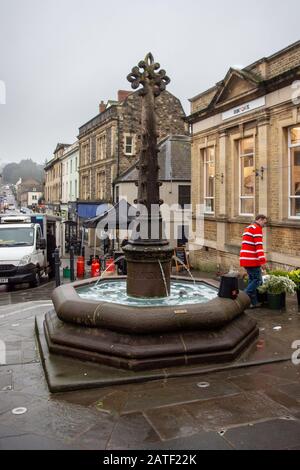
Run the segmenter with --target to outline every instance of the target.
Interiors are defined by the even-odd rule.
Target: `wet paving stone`
[[[26,393],[35,396],[40,397],[44,397],[48,396],[48,390],[41,363],[32,363],[30,364],[23,364],[11,366],[8,368],[12,371],[13,385],[13,390]]]
[[[233,450],[233,446],[224,439],[217,433],[213,432],[203,432],[205,431],[198,433],[191,436],[170,440],[161,442],[154,447],[150,445],[151,446],[144,447],[148,449],[165,450],[170,450],[168,451],[177,450]]]
[[[268,364],[260,366],[259,372],[267,376],[274,376],[278,378],[282,378],[292,382],[300,381],[300,365],[297,366],[292,364],[290,360],[282,363]]]
[[[278,404],[261,392],[255,393],[250,392],[242,394],[208,401],[189,404],[184,405],[185,410],[187,410],[196,421],[200,425],[206,430],[221,430],[240,425],[268,419],[275,417],[284,416],[288,415],[288,410]]]
[[[290,341],[287,343],[279,339],[273,338],[268,335],[264,333],[261,333],[258,339],[246,350],[242,353],[238,361],[241,365],[244,361],[245,363],[252,362],[252,363],[259,362],[264,362],[268,360],[284,359],[288,360],[291,356]]]
[[[29,409],[34,409],[35,403],[38,403],[38,398],[29,393],[28,394],[21,392],[17,392],[13,390],[11,391],[0,391],[0,424],[8,424],[15,425],[19,423],[20,421],[17,422],[15,417],[11,414],[11,410],[15,408],[22,407],[31,408]]]
[[[201,424],[194,419],[182,406],[172,406],[163,408],[148,410],[143,414],[159,436],[162,441],[186,437],[195,434],[202,429]]]
[[[72,440],[72,446],[86,449],[91,450],[102,450],[106,449],[109,440],[116,424],[116,419],[113,419],[111,416],[103,414],[102,416],[99,416],[99,422],[95,425],[92,426],[86,431],[84,433],[77,436]]]
[[[232,395],[240,393],[240,389],[232,384],[220,381],[219,383],[215,381],[209,384],[209,387],[205,388],[199,388],[197,385],[198,382],[182,384],[180,387],[176,382],[170,384],[168,383],[154,390],[141,391],[137,393],[129,394],[128,400],[123,410],[124,413],[139,411],[167,406],[171,405],[187,403],[202,400],[207,400],[216,397]],[[198,381],[203,383],[203,377]]]
[[[288,395],[290,397],[300,402],[300,382],[296,382],[298,383],[294,383],[283,385],[280,386],[279,389],[281,391]]]
[[[74,448],[65,444],[61,442],[57,441],[41,436],[33,434],[23,434],[19,435],[14,435],[7,437],[0,437],[0,450],[70,450]]]
[[[283,406],[289,410],[289,414],[295,416],[295,413],[300,412],[300,400],[298,400],[291,396],[277,389],[272,388],[264,391],[265,394],[272,400],[278,403]]]
[[[42,284],[38,288],[30,289],[25,285],[16,286],[13,291],[9,292],[6,291],[2,288],[0,291],[0,306],[2,305],[17,304],[28,301],[43,300],[48,300],[50,297],[52,292],[55,287],[55,282],[53,281],[49,282],[45,279]]]
[[[125,416],[121,416],[117,422],[113,430],[106,448],[108,450],[112,450],[141,449],[148,448],[148,446],[152,446],[156,448],[160,441],[159,437],[152,427],[141,413],[133,413]]]
[[[241,450],[281,450],[296,447],[300,448],[300,422],[298,421],[279,419],[269,421],[255,424],[252,426],[247,426],[239,427],[227,431],[225,435],[226,440],[235,448]]]
[[[253,374],[241,375],[237,377],[232,377],[228,380],[239,388],[244,391],[269,390],[273,387],[275,387],[282,384],[286,384],[290,382],[290,381],[281,377],[271,376],[266,375],[262,373]]]
[[[77,435],[84,432],[98,422],[99,416],[97,412],[77,406],[63,406],[62,404],[54,403],[48,400],[42,400],[38,398],[33,403],[19,402],[16,406],[24,406],[28,408],[27,413],[17,416],[13,415],[10,411],[0,416],[0,423],[2,419],[6,425],[17,426],[19,430],[23,432],[36,434],[61,440],[68,443]]]
[[[0,370],[0,391],[6,391],[12,389],[12,372],[8,370],[4,371],[1,370],[1,367]]]
[[[53,395],[52,400],[61,402],[77,404],[87,406],[100,412],[118,416],[122,413],[128,398],[128,393],[117,387],[113,388],[109,388],[89,390],[74,392],[62,393]]]

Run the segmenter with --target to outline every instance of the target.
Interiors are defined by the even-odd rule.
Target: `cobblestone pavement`
[[[260,355],[266,344],[273,352],[272,363],[267,363],[270,358],[266,356],[266,363],[258,366],[228,370],[202,375],[177,378],[138,384],[50,395],[47,388],[34,337],[34,315],[42,315],[52,306],[49,296],[54,284],[45,284],[32,291],[0,292],[0,339],[6,344],[6,364],[0,367],[0,449],[170,449],[300,449],[300,366],[293,365],[291,360],[280,360],[293,354],[292,343],[300,338],[300,315],[296,307],[296,301],[289,299],[287,312],[274,312],[258,309],[255,313],[262,333],[253,347]],[[24,407],[28,410],[20,415],[13,414],[12,409]]]

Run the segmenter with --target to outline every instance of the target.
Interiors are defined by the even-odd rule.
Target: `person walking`
[[[103,248],[104,256],[109,253],[110,247],[110,240],[108,230],[109,229],[105,228],[101,236],[102,244]]]
[[[256,218],[254,223],[248,226],[243,233],[242,245],[240,253],[240,265],[246,269],[248,276],[248,285],[244,292],[251,298],[251,304],[250,308],[257,308],[262,305],[258,302],[257,293],[257,289],[262,283],[262,267],[265,267],[267,261],[264,253],[263,242],[263,228],[267,222],[267,218],[265,215],[259,214]]]

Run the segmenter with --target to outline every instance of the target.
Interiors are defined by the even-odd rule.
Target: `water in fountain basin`
[[[175,306],[196,304],[200,303],[204,303],[217,297],[218,293],[217,289],[203,282],[197,282],[194,284],[188,281],[171,281],[171,288],[169,297],[163,298],[153,298],[149,299],[143,298],[135,298],[127,295],[125,279],[113,280],[105,279],[97,285],[77,288],[77,293],[81,298],[103,302],[109,302],[124,305],[141,307],[152,306]]]
[[[110,264],[103,272],[95,284],[95,286],[93,286],[93,289],[96,289],[98,285],[103,278],[106,273],[110,268]],[[115,260],[114,259],[114,264],[115,264],[120,260],[126,257],[124,256],[126,255],[122,255],[119,257]]]

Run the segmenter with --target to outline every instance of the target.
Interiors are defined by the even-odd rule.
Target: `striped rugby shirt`
[[[242,245],[240,253],[240,266],[245,267],[259,267],[266,264],[266,260],[263,247],[263,235],[262,228],[258,223],[253,223],[244,230],[243,236]]]

